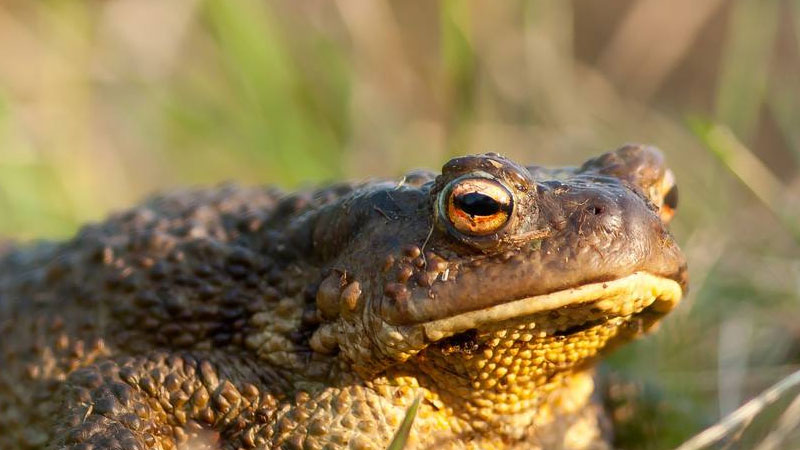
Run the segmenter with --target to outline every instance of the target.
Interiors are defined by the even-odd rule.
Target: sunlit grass
[[[409,435],[416,417],[421,397],[417,397],[407,409],[406,413],[392,440],[386,450],[402,450],[406,448]]]

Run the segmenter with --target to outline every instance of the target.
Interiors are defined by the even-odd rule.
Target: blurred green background
[[[414,167],[438,168],[451,155],[495,150],[527,163],[572,164],[626,142],[647,142],[663,148],[678,178],[682,201],[673,228],[690,259],[692,293],[656,334],[615,353],[607,370],[656,406],[652,414],[634,413],[634,425],[620,433],[639,448],[668,448],[709,425],[750,397],[800,367],[800,4],[797,0],[585,0],[497,2],[349,0],[171,0],[0,0],[0,234],[20,240],[69,237],[85,221],[97,220],[159,189],[232,180],[247,184],[274,183],[290,188],[342,178],[395,177]],[[745,447],[771,433],[789,398],[768,410],[738,438]],[[796,430],[786,442],[799,442]],[[635,410],[622,407],[621,418]]]

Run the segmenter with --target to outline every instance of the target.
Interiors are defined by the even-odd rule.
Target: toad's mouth
[[[536,334],[548,336],[578,334],[586,329],[605,324],[614,324],[644,313],[658,317],[672,310],[682,299],[682,287],[674,280],[644,272],[637,272],[619,279],[588,284],[582,286],[507,302],[487,308],[468,312],[422,324],[425,336],[429,342],[435,342],[475,330],[494,330],[509,329],[523,325],[530,330],[536,329]]]

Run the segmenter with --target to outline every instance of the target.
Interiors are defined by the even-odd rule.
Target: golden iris
[[[451,188],[447,200],[447,217],[456,230],[466,234],[479,236],[491,234],[499,230],[509,221],[513,208],[513,201],[512,196],[504,186],[493,180],[485,178],[471,178],[457,181]]]

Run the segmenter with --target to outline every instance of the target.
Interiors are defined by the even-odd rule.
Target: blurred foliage
[[[151,192],[185,184],[206,184],[231,179],[244,183],[275,183],[289,188],[346,177],[396,176],[413,167],[438,167],[450,155],[493,150],[539,164],[578,164],[586,157],[630,141],[653,143],[664,149],[679,180],[682,204],[673,228],[690,259],[691,294],[657,334],[614,353],[608,371],[642,384],[642,392],[659,392],[670,413],[643,415],[639,425],[648,435],[628,445],[660,449],[680,442],[800,365],[800,244],[797,232],[800,213],[800,4],[795,0],[605,0],[492,2],[366,1],[162,0],[46,1],[0,0],[0,235],[23,239],[67,237],[82,223],[129,205]],[[744,448],[764,435],[756,425],[741,437]]]

